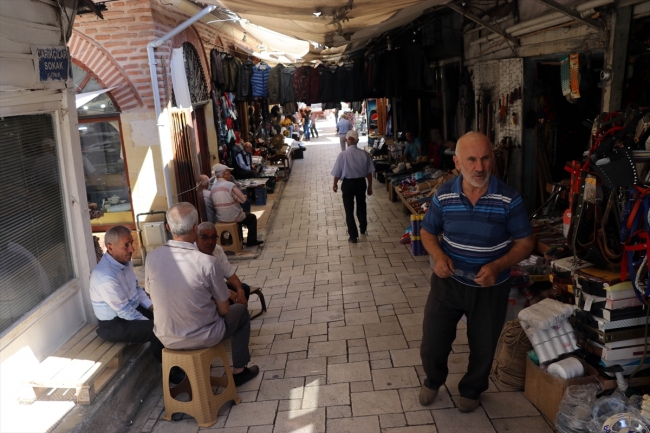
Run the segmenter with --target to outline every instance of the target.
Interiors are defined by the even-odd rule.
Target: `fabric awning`
[[[325,7],[322,0],[305,0],[297,3],[293,0],[257,0],[253,2],[244,2],[237,0],[203,0],[208,3],[217,4],[227,8],[252,23],[299,40],[316,42],[326,47],[346,47],[346,52],[363,46],[366,41],[387,31],[405,25],[417,18],[428,8],[444,5],[448,0],[393,0],[389,2],[373,0],[335,0],[326,2]],[[318,57],[322,54],[313,49],[303,58]],[[277,49],[284,49],[280,46],[272,45]],[[314,16],[318,11],[321,16]]]

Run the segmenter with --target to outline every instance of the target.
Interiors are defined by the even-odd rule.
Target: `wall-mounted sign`
[[[70,74],[70,67],[69,56],[67,47],[51,46],[32,46],[32,53],[33,53],[39,81],[43,82],[50,81],[66,81]]]

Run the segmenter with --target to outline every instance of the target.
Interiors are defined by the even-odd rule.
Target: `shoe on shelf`
[[[235,386],[238,387],[246,383],[254,378],[258,375],[259,371],[259,366],[252,366],[250,367],[245,367],[243,371],[237,374],[233,375]]]
[[[264,243],[264,241],[261,241],[257,240],[255,241],[247,242],[246,246],[251,247],[260,245]]]
[[[479,405],[480,403],[479,399],[472,399],[460,396],[458,402],[458,410],[463,413],[469,413],[476,409]]]
[[[427,406],[433,403],[438,394],[438,390],[434,390],[429,388],[422,384],[419,395],[419,401],[422,406]]]
[[[358,238],[354,237],[349,237],[348,241],[351,243],[358,243]]]

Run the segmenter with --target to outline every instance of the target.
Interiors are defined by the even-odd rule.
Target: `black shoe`
[[[235,386],[238,387],[246,383],[254,378],[258,375],[259,371],[259,366],[252,366],[250,367],[245,367],[241,373],[235,374],[233,375]]]
[[[368,234],[367,230],[361,230],[361,235],[369,236],[368,235]]]
[[[180,384],[186,377],[186,375],[184,371],[180,368],[175,366],[170,371],[170,375],[169,380],[171,384],[176,385]]]
[[[358,238],[354,237],[349,237],[348,241],[351,243],[358,243]]]
[[[263,244],[264,242],[265,241],[261,241],[257,240],[258,241],[247,242],[246,246],[247,245],[249,247],[257,246]]]

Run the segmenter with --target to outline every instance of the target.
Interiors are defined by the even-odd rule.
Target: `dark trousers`
[[[318,130],[317,132],[315,121],[310,121],[310,127],[309,125],[310,131],[312,136],[319,137]]]
[[[242,287],[245,293],[246,300],[248,300],[250,296],[250,286],[244,283],[240,283],[242,284]],[[236,288],[233,286],[227,283],[228,289],[236,292]],[[233,304],[232,300],[229,300],[230,304],[233,305]]]
[[[488,389],[490,372],[497,344],[506,316],[510,286],[510,281],[491,287],[474,287],[463,284],[451,278],[440,279],[434,272],[431,279],[431,289],[424,312],[423,331],[423,338],[421,346],[421,358],[426,377],[425,386],[431,389],[437,389],[446,382],[448,371],[448,357],[455,339],[457,323],[465,313],[467,320],[467,333],[470,352],[468,369],[458,385],[461,396],[472,399],[478,399],[480,394]]]
[[[343,179],[341,189],[349,236],[353,238],[358,238],[359,234],[354,216],[354,203],[356,198],[357,212],[357,218],[359,222],[359,228],[361,232],[365,232],[367,227],[366,200],[366,178],[354,178],[352,179]]]
[[[241,236],[241,226],[247,226],[248,230],[247,244],[257,241],[257,218],[254,214],[246,212],[245,215],[246,215],[245,219],[239,222],[240,232]]]
[[[99,320],[98,325],[97,334],[106,341],[113,342],[140,343],[151,342],[150,349],[153,355],[158,362],[162,362],[162,350],[164,347],[155,335],[153,331],[154,323],[154,317],[152,312],[140,306],[136,309],[149,320],[127,320],[117,317],[111,320],[105,321]]]
[[[234,304],[229,306],[229,311],[224,317],[226,328],[226,332],[222,340],[232,337],[231,343],[232,353],[233,368],[240,368],[245,367],[250,360],[249,346],[250,330],[250,320],[247,308],[244,304]]]

